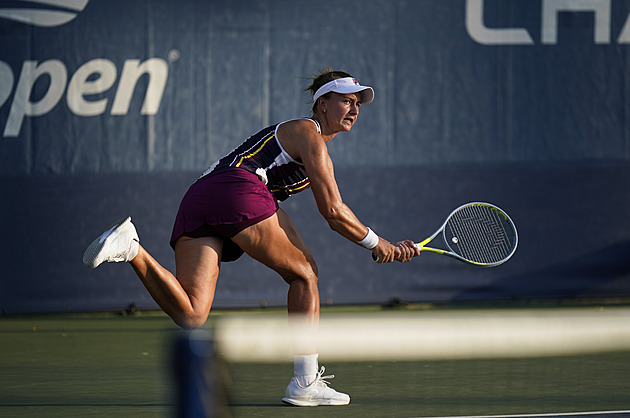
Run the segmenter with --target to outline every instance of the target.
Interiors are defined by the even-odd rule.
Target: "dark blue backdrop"
[[[323,303],[380,303],[396,297],[408,301],[442,301],[504,299],[630,297],[630,197],[630,0],[588,2],[545,0],[367,0],[345,3],[323,0],[314,5],[286,0],[198,1],[136,1],[74,0],[35,2],[0,1],[0,181],[2,242],[0,246],[0,307],[8,313],[122,308],[134,302],[141,307],[156,307],[129,267],[109,264],[91,272],[80,264],[84,247],[112,221],[129,213],[137,225],[143,245],[168,268],[174,267],[168,240],[173,217],[183,192],[208,165],[258,129],[274,122],[309,115],[308,78],[326,65],[348,71],[376,90],[375,102],[362,108],[359,121],[350,134],[341,134],[329,145],[343,197],[364,223],[391,240],[422,237],[435,229],[455,206],[474,199],[496,203],[510,213],[521,232],[520,247],[512,261],[496,269],[478,269],[430,254],[405,265],[374,266],[367,252],[332,233],[318,214],[308,191],[284,203],[318,260]],[[223,266],[215,307],[283,305],[287,287],[278,276],[246,258]]]

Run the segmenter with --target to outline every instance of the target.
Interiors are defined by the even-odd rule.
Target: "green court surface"
[[[336,375],[330,380],[332,387],[350,394],[352,401],[349,406],[335,407],[300,408],[283,405],[280,400],[292,373],[292,363],[273,364],[229,363],[229,403],[233,417],[413,417],[530,414],[597,411],[630,410],[630,351],[573,356],[524,359],[413,361],[327,362],[325,358],[319,359],[328,374]],[[176,386],[173,377],[172,342],[181,333],[165,315],[154,313],[142,313],[135,316],[106,314],[12,317],[0,319],[0,417],[162,417],[175,416]],[[582,311],[595,308],[572,308]]]

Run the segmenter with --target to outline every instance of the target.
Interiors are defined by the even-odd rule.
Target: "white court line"
[[[594,415],[602,416],[609,415],[628,414],[630,417],[630,410],[620,410],[616,411],[602,411],[582,412],[560,413],[531,414],[502,415],[486,415],[464,416],[436,417],[421,417],[424,418],[528,418],[551,417],[574,417]]]

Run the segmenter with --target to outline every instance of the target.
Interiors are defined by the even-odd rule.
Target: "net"
[[[426,311],[360,312],[348,314],[323,314],[318,333],[299,333],[284,315],[222,315],[213,326],[211,339],[216,346],[214,363],[223,373],[229,369],[233,389],[225,389],[232,416],[293,416],[295,411],[281,406],[280,399],[291,376],[293,347],[300,344],[317,344],[320,362],[337,377],[331,382],[333,388],[350,393],[352,409],[327,408],[326,416],[460,416],[589,411],[628,411],[630,405],[630,309],[460,310]]]
[[[331,360],[356,361],[393,359],[402,360],[429,360],[568,355],[630,349],[630,312],[625,310],[612,310],[600,312],[545,311],[525,311],[421,313],[334,315],[322,316],[318,335],[300,335],[290,328],[284,316],[229,316],[222,319],[214,329],[220,355],[229,361],[258,361],[269,362],[284,361],[291,358],[292,347],[301,341],[307,345],[315,340],[321,356]]]

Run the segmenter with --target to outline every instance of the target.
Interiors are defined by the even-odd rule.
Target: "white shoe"
[[[334,378],[334,375],[326,376],[322,376],[326,368],[322,366],[320,372],[318,372],[314,381],[307,385],[302,385],[295,376],[293,377],[286,389],[285,396],[282,401],[289,404],[299,406],[341,405],[346,405],[350,403],[350,397],[346,394],[338,392],[328,386],[329,383],[323,379]]]
[[[134,226],[131,222],[131,217],[127,217],[116,222],[106,231],[91,243],[84,253],[83,258],[83,263],[90,268],[95,268],[104,262],[126,262],[130,261],[137,255],[139,247],[139,240],[137,232]]]

